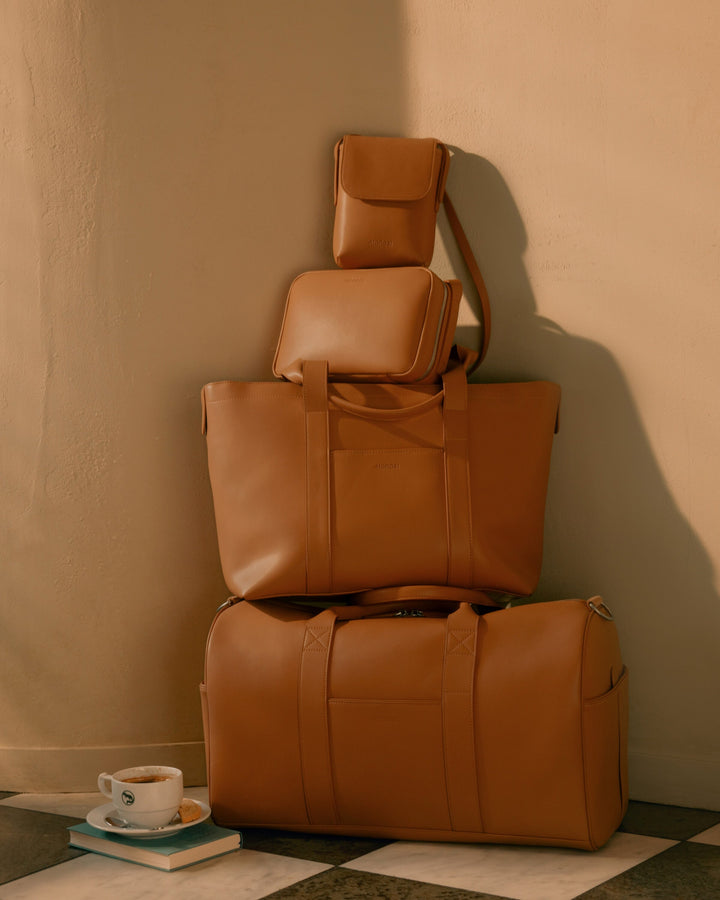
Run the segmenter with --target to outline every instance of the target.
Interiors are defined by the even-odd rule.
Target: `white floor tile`
[[[388,845],[343,865],[348,868],[455,888],[501,895],[512,900],[569,900],[674,845],[675,841],[626,833],[616,833],[602,850],[591,852],[558,848],[460,844],[399,842]]]
[[[720,824],[718,824],[689,839],[690,841],[718,846],[720,846]]]
[[[0,801],[0,806],[8,806],[42,812],[79,818],[85,818],[87,814],[96,807],[107,803],[108,799],[102,793],[97,793],[19,794]],[[184,790],[185,796],[192,799],[208,802],[208,787],[191,787]]]
[[[0,886],[0,900],[97,900],[127,898],[134,900],[196,900],[207,897],[231,897],[235,900],[255,900],[330,868],[329,865],[249,850],[238,851],[173,872],[165,872],[93,854],[89,854]]]

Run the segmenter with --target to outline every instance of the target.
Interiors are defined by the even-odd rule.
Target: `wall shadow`
[[[691,660],[716,654],[714,637],[720,625],[720,605],[711,558],[672,496],[650,444],[626,379],[611,353],[595,341],[565,332],[560,325],[539,315],[523,260],[528,240],[520,214],[502,175],[488,160],[455,149],[448,189],[486,278],[492,306],[493,328],[489,354],[474,378],[478,381],[550,379],[562,385],[560,429],[555,441],[548,499],[543,575],[533,599],[544,600],[601,594],[615,613],[627,661],[633,670],[633,720],[651,745],[663,719],[671,715],[686,732],[685,752],[692,748],[693,734],[703,732],[697,715],[703,693],[712,705],[713,690],[692,669]],[[447,224],[441,216],[439,231],[456,272],[464,272]],[[477,328],[459,327],[458,341],[477,345]],[[667,665],[665,660],[684,660],[681,680],[676,665]],[[696,691],[688,710],[687,690]]]

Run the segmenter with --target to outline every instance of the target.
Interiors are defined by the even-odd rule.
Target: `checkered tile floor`
[[[246,829],[243,849],[169,874],[68,847],[67,825],[82,821],[89,810],[106,801],[100,794],[33,795],[0,793],[0,900],[97,900],[103,898],[195,900],[222,897],[244,900],[298,898],[302,900],[453,900],[577,900],[720,900],[720,813],[632,802],[620,830],[605,847],[595,853],[549,848],[418,843],[310,836]],[[205,788],[187,789],[186,796],[208,799]]]

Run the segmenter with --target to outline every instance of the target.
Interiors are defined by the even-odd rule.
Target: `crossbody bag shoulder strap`
[[[449,224],[452,231],[479,297],[480,302],[481,334],[481,341],[478,355],[471,367],[467,369],[467,375],[471,374],[482,361],[486,354],[489,345],[491,330],[491,316],[489,296],[482,274],[469,242],[452,203],[446,191],[443,197],[443,203]]]

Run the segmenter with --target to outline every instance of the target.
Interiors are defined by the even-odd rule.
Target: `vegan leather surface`
[[[449,152],[444,145],[432,138],[395,138],[347,135],[335,146],[335,215],[333,237],[333,255],[339,267],[348,268],[429,265],[433,257],[436,215],[443,195],[448,170]]]
[[[273,366],[273,374],[301,384],[303,360],[328,360],[328,380],[412,383],[433,383],[447,368],[463,288],[458,280],[445,282],[425,267],[399,267],[381,269],[313,271],[302,274],[293,281],[287,299],[281,331]]]
[[[594,613],[585,601],[571,600],[531,604],[479,614],[471,603],[451,604],[448,612],[397,617],[367,606],[336,607],[318,611],[287,602],[236,600],[217,614],[208,638],[202,696],[210,801],[217,823],[234,828],[261,827],[395,839],[558,845],[586,849],[601,847],[619,825],[627,805],[627,678],[614,624]]]
[[[327,383],[327,363],[308,360],[303,369],[303,386],[282,382],[249,383],[225,381],[204,386],[203,418],[221,561],[226,582],[232,593],[249,598],[311,594],[339,594],[407,584],[448,585],[525,596],[535,588],[541,567],[544,510],[552,442],[560,396],[558,385],[544,381],[510,384],[468,384],[463,369],[457,365],[443,375],[442,387],[426,385]]]

